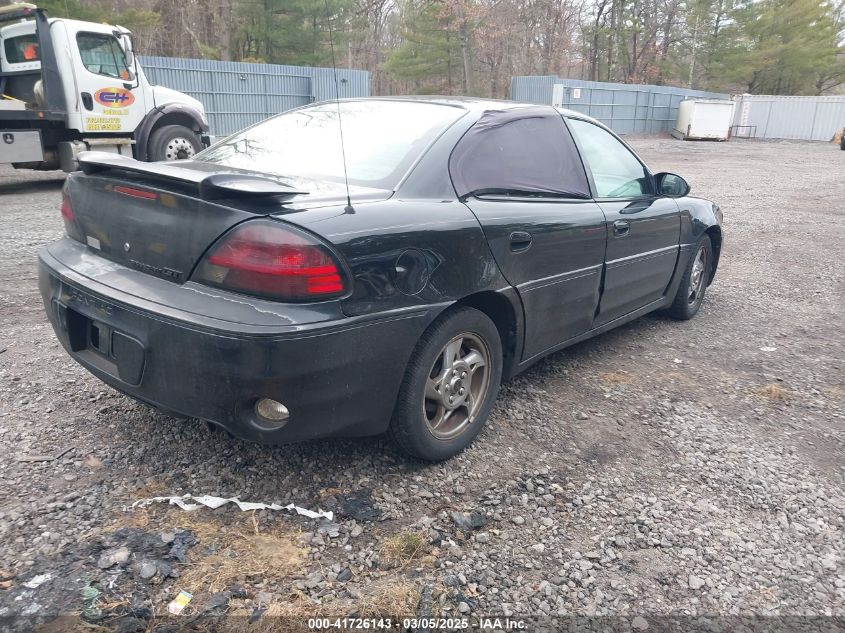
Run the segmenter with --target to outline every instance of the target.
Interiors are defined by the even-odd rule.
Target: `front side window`
[[[406,172],[438,134],[465,113],[465,109],[444,105],[407,101],[371,100],[326,103],[278,115],[232,136],[196,156],[194,160],[283,176],[295,176],[340,182],[344,180],[344,153],[349,184],[393,190]],[[344,143],[341,147],[341,127]]]
[[[122,48],[114,37],[106,34],[80,33],[77,37],[77,42],[82,62],[86,69],[92,73],[126,81],[131,80],[131,74]]]
[[[577,119],[568,119],[568,123],[579,145],[584,159],[593,176],[597,198],[624,198],[641,196],[650,194],[649,178],[644,167],[628,148],[610,133],[600,127],[589,122]]]
[[[492,194],[519,195],[572,198],[590,198],[590,193],[585,172],[574,143],[559,114],[551,109],[539,107],[485,112],[474,127],[470,129],[455,148],[450,163],[450,171],[458,196]]]
[[[15,64],[36,61],[40,59],[38,43],[35,33],[21,36],[10,38],[4,41],[5,56],[8,63]]]

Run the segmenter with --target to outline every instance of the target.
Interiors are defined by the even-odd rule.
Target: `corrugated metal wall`
[[[556,76],[514,76],[511,85],[511,96],[513,100],[542,104],[557,105],[586,114],[599,120],[619,134],[649,133],[668,132],[676,122],[679,103],[686,98],[693,97],[727,99],[730,95],[665,86],[596,82],[570,79],[562,79]]]
[[[217,136],[227,135],[275,114],[316,101],[335,98],[333,69],[222,61],[142,56],[139,60],[150,82],[187,93],[203,103],[209,116],[211,133]],[[360,70],[337,69],[340,98],[370,96],[369,72]]]
[[[790,96],[744,95],[738,98],[739,103],[735,110],[734,125],[734,136],[773,139],[790,139],[830,141],[837,130],[842,130],[845,125],[845,96]]]

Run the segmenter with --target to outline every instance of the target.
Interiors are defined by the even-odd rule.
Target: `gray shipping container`
[[[845,96],[799,96],[743,95],[734,99],[739,101],[735,110],[733,136],[738,137],[830,141],[838,130],[842,130],[845,125]]]
[[[668,132],[673,126],[677,118],[678,106],[682,100],[692,97],[719,99],[728,99],[730,95],[665,86],[596,82],[562,78],[550,76],[516,76],[512,78],[511,95],[512,100],[542,104],[555,105],[581,112],[599,120],[619,134],[630,134]]]

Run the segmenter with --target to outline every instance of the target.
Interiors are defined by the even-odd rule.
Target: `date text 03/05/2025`
[[[495,617],[479,618],[395,618],[349,618],[308,618],[308,628],[316,630],[345,629],[359,629],[387,630],[401,627],[402,630],[436,629],[451,630],[461,630],[468,629],[518,631],[527,629],[525,620]]]

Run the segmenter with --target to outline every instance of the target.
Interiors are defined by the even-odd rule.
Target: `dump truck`
[[[88,150],[106,151],[145,161],[186,160],[211,143],[207,116],[201,102],[181,92],[150,84],[136,56],[131,32],[120,26],[49,17],[45,11],[30,3],[19,3],[0,7],[0,162],[22,169],[75,171],[79,153]]]

